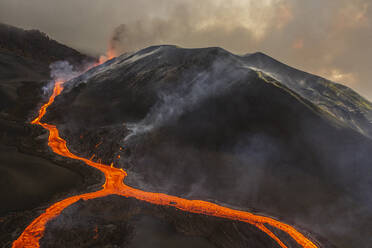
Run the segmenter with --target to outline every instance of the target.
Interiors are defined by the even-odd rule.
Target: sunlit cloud
[[[365,27],[367,26],[369,22],[369,18],[367,15],[368,8],[370,7],[370,3],[360,3],[350,2],[342,8],[340,9],[338,14],[336,17],[336,29],[352,28]]]
[[[278,5],[277,10],[276,26],[279,30],[280,29],[284,27],[291,21],[294,19],[293,11],[291,5],[285,2],[283,2]]]
[[[224,4],[218,1],[208,7],[215,9],[214,14],[210,16],[206,15],[200,15],[195,21],[196,23],[194,27],[196,31],[204,31],[216,28],[222,28],[229,31],[239,28],[247,29],[253,36],[252,38],[258,41],[264,38],[271,27],[274,26],[280,29],[287,25],[293,18],[292,10],[289,4],[281,0],[267,0],[261,1],[247,0],[243,1],[239,0],[234,0]]]
[[[304,40],[302,38],[298,38],[300,39],[297,39],[293,42],[292,47],[295,49],[300,49],[304,48]]]
[[[353,86],[356,82],[356,77],[353,73],[349,72],[344,72],[339,69],[335,68],[334,68],[327,70],[323,70],[319,72],[319,74],[332,81],[345,84],[349,86]]]

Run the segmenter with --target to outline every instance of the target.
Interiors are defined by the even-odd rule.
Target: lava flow
[[[100,191],[70,197],[54,204],[45,210],[46,211],[34,220],[13,243],[12,248],[27,247],[39,247],[39,242],[43,235],[48,222],[59,215],[64,209],[79,200],[85,200],[92,199],[109,195],[120,195],[129,198],[134,198],[154,204],[174,207],[180,210],[188,212],[218,217],[245,222],[255,226],[272,238],[281,248],[288,248],[268,227],[269,226],[279,229],[285,232],[303,248],[318,248],[315,244],[298,231],[293,227],[289,225],[268,217],[256,215],[251,213],[232,209],[208,202],[199,200],[189,200],[160,193],[155,193],[147,192],[133,188],[124,184],[124,179],[127,174],[123,169],[119,169],[112,166],[102,164],[82,157],[80,157],[70,152],[66,145],[66,141],[60,137],[57,126],[40,122],[47,109],[52,104],[54,100],[63,90],[63,81],[59,81],[55,83],[53,92],[47,103],[43,105],[39,111],[39,115],[31,123],[36,124],[41,126],[49,131],[48,145],[56,154],[73,159],[82,161],[91,166],[101,171],[105,176],[105,182]]]

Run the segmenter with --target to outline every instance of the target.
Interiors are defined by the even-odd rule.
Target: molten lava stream
[[[295,240],[298,244],[304,248],[317,248],[317,246],[293,227],[272,218],[257,215],[247,212],[232,209],[208,202],[199,200],[189,200],[160,193],[155,193],[147,192],[130,187],[124,184],[124,179],[127,174],[124,170],[92,161],[88,159],[75,155],[68,150],[65,140],[60,137],[57,126],[39,122],[45,114],[47,108],[52,104],[54,100],[62,91],[64,82],[59,81],[55,83],[54,90],[47,103],[43,105],[39,111],[39,115],[30,123],[39,125],[48,130],[49,132],[48,144],[55,153],[62,156],[85,162],[88,165],[100,170],[105,176],[105,182],[100,191],[70,197],[54,204],[48,208],[25,229],[18,239],[13,242],[12,248],[25,247],[39,247],[39,241],[43,236],[46,225],[49,221],[56,217],[67,207],[81,199],[86,200],[105,196],[113,194],[134,198],[154,204],[174,207],[183,211],[200,214],[218,217],[245,222],[255,226],[274,240],[281,248],[288,248],[273,232],[268,229],[265,225],[269,225],[285,232]]]

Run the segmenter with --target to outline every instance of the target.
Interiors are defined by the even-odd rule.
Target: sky
[[[0,22],[28,29],[39,29],[58,41],[89,54],[98,55],[104,53],[109,44],[114,44],[117,53],[133,51],[152,45],[172,44],[184,47],[200,47],[219,46],[237,54],[244,54],[258,51],[263,52],[289,65],[308,72],[322,76],[336,82],[342,83],[354,89],[360,94],[372,100],[372,9],[372,0],[229,0],[107,0],[0,0]],[[112,43],[114,37],[116,42]]]

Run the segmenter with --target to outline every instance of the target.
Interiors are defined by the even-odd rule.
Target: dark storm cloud
[[[262,1],[242,0],[225,1],[215,0],[198,1],[194,0],[125,1],[113,0],[108,1],[98,0],[63,1],[49,0],[0,0],[0,21],[18,26],[41,29],[60,41],[86,52],[101,53],[109,46],[113,45],[118,52],[131,51],[151,45],[168,43],[188,47],[220,46],[236,53],[245,53],[262,51],[288,64],[350,86],[363,95],[372,98],[372,84],[370,83],[372,50],[370,46],[372,42],[372,8],[369,0],[341,0],[335,1],[266,0]],[[114,42],[109,43],[110,37],[114,37]]]

